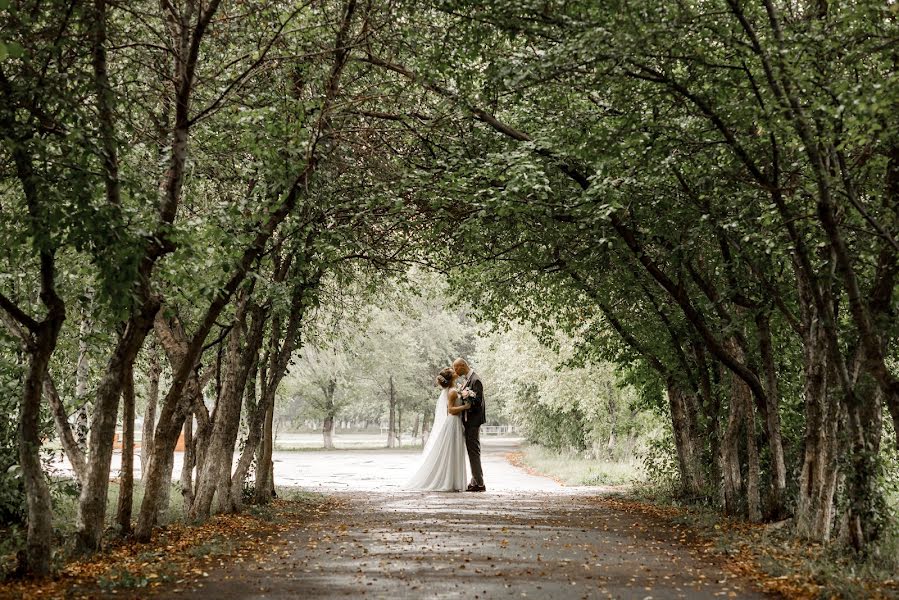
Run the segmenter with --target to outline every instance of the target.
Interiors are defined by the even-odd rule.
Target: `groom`
[[[483,385],[478,376],[463,358],[458,358],[453,363],[453,368],[457,376],[467,378],[461,392],[463,400],[471,403],[471,408],[462,413],[466,446],[472,473],[472,480],[466,489],[471,492],[482,492],[486,490],[484,484],[480,453],[479,430],[481,425],[485,423],[485,405],[483,391]]]

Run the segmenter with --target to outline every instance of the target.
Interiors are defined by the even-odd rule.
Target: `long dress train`
[[[434,426],[416,469],[414,473],[405,486],[407,489],[437,491],[461,491],[465,489],[467,477],[466,452],[463,427],[460,416],[447,414],[447,396],[448,392],[445,388],[438,399],[435,411]]]

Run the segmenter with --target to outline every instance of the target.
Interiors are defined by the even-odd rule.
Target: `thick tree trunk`
[[[195,401],[200,392],[201,383],[194,369],[187,376],[176,402],[173,395],[180,390],[170,389],[161,411],[155,430],[153,448],[145,480],[144,492],[134,536],[141,541],[148,541],[155,524],[165,517],[172,485],[172,473],[174,465],[174,451],[185,420],[195,407]],[[180,371],[187,359],[188,346],[185,335],[178,319],[166,320],[160,312],[156,317],[155,326],[157,337],[166,353],[174,373]]]
[[[801,537],[824,542],[830,538],[834,521],[834,495],[839,474],[839,463],[837,438],[842,418],[837,396],[830,388],[830,366],[821,323],[817,320],[806,323],[806,332],[803,346],[805,425],[803,460],[799,477],[799,489],[795,513],[795,531]]]
[[[260,307],[253,307],[254,318],[246,338],[245,347],[241,346],[246,328],[247,303],[252,290],[248,290],[239,302],[228,341],[226,378],[216,405],[211,434],[204,458],[203,469],[198,471],[196,497],[190,511],[191,517],[196,520],[204,520],[209,517],[214,496],[218,498],[218,510],[225,511],[232,509],[230,485],[232,478],[231,471],[234,449],[239,430],[241,409],[248,378],[263,340],[265,313]]]
[[[745,404],[740,397],[735,398],[733,392],[730,398],[727,425],[721,445],[720,454],[720,468],[722,475],[722,497],[725,514],[735,516],[742,515],[741,504],[743,485],[739,452],[740,442],[739,438],[740,428],[745,420],[742,414]]]
[[[675,444],[677,451],[682,489],[685,494],[691,497],[698,497],[702,495],[704,486],[701,468],[700,452],[697,446],[698,436],[688,417],[686,404],[683,393],[675,382],[669,381],[667,387],[667,392],[672,421]]]
[[[742,382],[735,379],[735,384],[743,388],[744,413],[745,421],[744,427],[747,458],[746,493],[748,518],[753,522],[758,522],[762,520],[760,487],[761,488],[759,453],[756,436],[755,409],[750,389]]]
[[[142,432],[140,456],[141,462],[141,477],[142,482],[149,467],[149,461],[153,447],[153,435],[155,430],[156,412],[159,394],[159,383],[161,372],[157,343],[153,340],[149,347],[149,360],[148,381],[147,400]]]
[[[131,524],[133,493],[134,453],[134,436],[135,398],[133,376],[133,368],[128,368],[125,373],[125,378],[123,382],[123,431],[122,452],[119,493],[117,509],[117,522],[119,526],[121,535],[128,535],[131,531]]]
[[[858,377],[853,377],[855,402],[847,401],[848,429],[852,449],[851,470],[847,475],[849,506],[848,520],[850,540],[854,548],[862,554],[866,553],[882,535],[882,515],[886,509],[883,493],[878,489],[878,474],[881,470],[879,456],[882,427],[882,392],[876,380],[866,371],[859,372],[860,364],[856,364],[854,370]]]
[[[144,494],[134,536],[140,541],[149,541],[154,526],[165,516],[172,484],[172,472],[174,464],[174,451],[186,414],[190,410],[186,407],[174,407],[169,411],[164,411],[157,426],[154,438],[154,447],[145,481]]]
[[[20,409],[18,430],[19,444],[19,460],[26,497],[27,515],[26,562],[25,569],[37,575],[46,575],[50,569],[52,534],[52,510],[49,488],[43,472],[40,456],[41,439],[40,430],[40,408],[43,384],[47,376],[48,364],[54,350],[65,315],[63,306],[56,296],[55,292],[51,292],[52,299],[44,298],[44,302],[50,306],[47,320],[37,325],[34,337],[34,346],[31,352],[29,369],[25,381]],[[50,269],[52,279],[52,258]],[[45,290],[41,296],[47,296]]]

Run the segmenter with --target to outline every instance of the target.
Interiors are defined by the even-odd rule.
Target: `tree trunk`
[[[422,421],[422,446],[424,447],[427,443],[430,433],[431,423],[427,413],[424,413]]]
[[[273,467],[272,461],[273,443],[272,435],[273,431],[273,406],[269,406],[266,411],[260,458],[257,465],[256,474],[256,480],[255,499],[258,504],[267,504],[272,499],[273,481],[272,471]],[[274,398],[274,389],[270,393]]]
[[[735,384],[743,389],[742,396],[744,403],[744,412],[745,422],[744,427],[747,458],[746,492],[748,517],[751,522],[758,522],[762,520],[760,487],[760,471],[759,454],[756,436],[755,411],[751,390],[741,381],[737,381],[735,377]]]
[[[197,440],[193,433],[193,413],[189,413],[186,417],[182,428],[182,432],[184,443],[184,454],[181,474],[180,477],[180,485],[184,506],[189,509],[192,505],[194,500],[193,471],[196,464]]]
[[[830,364],[820,321],[814,320],[806,323],[803,344],[804,390],[803,388],[805,426],[803,460],[799,477],[799,489],[795,513],[795,531],[800,537],[824,542],[830,538],[834,521],[834,495],[839,474],[839,463],[837,438],[842,419],[837,395],[830,388]]]
[[[392,373],[389,377],[388,386],[389,416],[387,448],[394,448],[397,446],[396,425],[396,397]]]
[[[43,393],[47,397],[58,435],[64,451],[71,465],[77,481],[82,484],[86,476],[87,468],[86,458],[69,424],[63,403],[48,372],[43,383]]]
[[[742,399],[734,396],[735,385],[730,398],[727,424],[720,450],[720,468],[722,475],[722,497],[725,513],[729,516],[736,516],[742,514],[740,506],[743,486],[739,453],[739,436],[740,428],[744,421],[742,414],[744,407]]]
[[[29,369],[24,384],[23,396],[20,407],[18,432],[19,442],[19,460],[26,497],[27,513],[26,565],[25,569],[37,575],[46,575],[50,569],[52,534],[52,510],[49,488],[42,468],[40,456],[41,439],[40,434],[40,408],[43,386],[50,358],[56,346],[59,332],[65,317],[64,307],[53,292],[48,293],[42,289],[43,300],[49,307],[47,319],[38,325],[34,336],[34,346],[31,352]],[[50,269],[52,278],[52,258]]]
[[[415,418],[413,424],[413,429],[411,435],[412,440],[416,439],[419,435],[419,431],[421,416],[419,413],[415,413]]]
[[[703,492],[703,480],[701,471],[700,456],[696,442],[698,437],[692,429],[688,416],[684,395],[675,382],[669,381],[667,385],[667,392],[672,421],[675,444],[677,451],[682,489],[685,494],[691,497],[700,497]]]
[[[147,401],[143,424],[140,455],[141,465],[141,479],[144,480],[153,447],[153,436],[155,428],[156,414],[159,392],[159,383],[161,372],[157,343],[153,340],[149,347],[149,361],[148,382]]]
[[[89,379],[89,361],[88,357],[89,349],[88,338],[91,332],[92,326],[90,315],[93,306],[92,293],[90,296],[88,309],[83,311],[79,329],[79,343],[76,367],[75,386],[76,417],[75,436],[82,450],[86,448],[89,429],[88,424],[87,398]]]
[[[155,429],[153,448],[145,480],[144,492],[134,536],[140,541],[149,541],[154,525],[166,515],[172,484],[172,474],[174,463],[174,451],[185,420],[196,407],[196,399],[200,393],[201,382],[193,369],[182,384],[176,401],[174,395],[179,389],[170,389],[163,404],[159,419]],[[187,340],[179,321],[175,319],[167,320],[160,312],[155,321],[155,330],[159,341],[165,351],[174,372],[180,371],[188,359],[188,347]]]
[[[334,449],[334,444],[333,438],[335,426],[336,410],[334,398],[336,393],[337,383],[336,378],[331,378],[328,382],[325,390],[325,415],[322,428],[323,438],[323,447],[326,449]]]
[[[230,511],[237,512],[242,509],[244,485],[255,453],[262,435],[262,431],[266,410],[261,397],[257,403],[256,394],[256,389],[259,370],[259,352],[257,348],[253,358],[253,362],[245,391],[245,402],[248,416],[247,423],[248,431],[247,438],[240,456],[231,481],[230,488],[231,492]]]
[[[198,471],[196,497],[190,511],[191,517],[196,520],[206,520],[210,514],[213,498],[217,496],[219,511],[229,511],[232,507],[231,491],[233,454],[239,431],[241,409],[248,378],[263,340],[266,311],[260,306],[253,306],[253,319],[243,347],[241,346],[246,328],[247,308],[252,289],[243,293],[238,305],[228,338],[226,378],[217,402],[208,447],[206,448],[202,470]]]
[[[123,382],[123,431],[122,452],[119,493],[117,509],[117,521],[119,525],[121,535],[128,535],[131,531],[132,504],[133,500],[134,442],[135,395],[134,391],[133,368],[128,368],[125,373],[125,378]]]
[[[767,394],[766,426],[768,434],[772,466],[772,486],[773,490],[772,507],[773,517],[778,518],[783,515],[786,490],[786,469],[783,446],[779,408],[779,390],[777,374],[771,338],[769,316],[760,312],[756,317],[760,354],[764,365]]]
[[[154,445],[145,482],[144,495],[134,535],[138,541],[149,541],[153,528],[165,514],[171,487],[175,447],[188,409],[173,407],[172,411],[164,411],[157,426],[154,438]]]
[[[332,416],[326,416],[323,422],[322,430],[323,436],[323,448],[328,449],[335,449],[333,438],[334,432],[334,420]]]
[[[90,432],[88,474],[81,491],[76,519],[76,552],[88,552],[100,549],[104,529],[113,441],[120,398],[125,374],[132,365],[151,325],[153,317],[158,310],[158,301],[151,299],[144,303],[139,312],[132,317],[118,341],[106,368],[95,397],[94,410]]]

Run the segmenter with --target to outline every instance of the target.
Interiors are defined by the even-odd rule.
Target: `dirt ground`
[[[253,563],[223,563],[189,584],[166,586],[153,595],[158,598],[329,598],[352,597],[383,598],[659,598],[764,598],[747,582],[733,579],[721,565],[709,562],[693,546],[688,532],[645,514],[631,514],[603,496],[556,495],[551,493],[489,492],[482,494],[342,493],[338,506],[321,521],[283,536],[263,560]]]
[[[657,599],[690,598],[768,598],[749,582],[734,576],[722,559],[683,525],[677,525],[657,508],[616,498],[610,489],[564,487],[552,479],[529,473],[511,464],[507,458],[519,448],[517,440],[484,439],[484,467],[488,488],[486,493],[428,493],[403,491],[402,485],[417,457],[417,452],[342,451],[286,453],[276,461],[276,472],[290,480],[291,488],[323,493],[328,507],[267,528],[263,521],[254,527],[237,518],[231,530],[226,519],[215,526],[227,544],[251,546],[253,550],[205,553],[201,547],[192,549],[186,566],[172,567],[178,574],[142,587],[63,586],[65,596],[86,598],[272,599],[363,598],[614,598]]]

